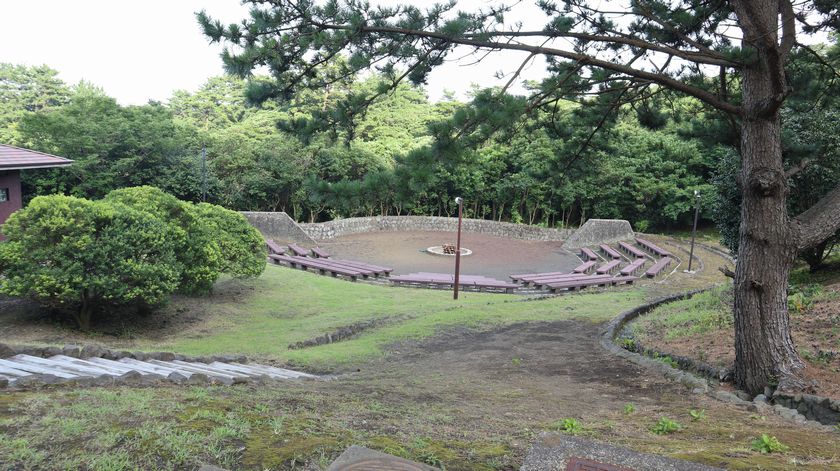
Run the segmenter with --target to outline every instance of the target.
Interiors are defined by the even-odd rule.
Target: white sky
[[[59,71],[62,79],[72,84],[85,80],[101,87],[122,104],[142,104],[150,100],[166,101],[177,88],[194,91],[210,77],[222,73],[219,44],[210,45],[199,29],[193,13],[203,9],[226,23],[235,22],[247,16],[247,6],[242,6],[238,0],[147,0],[131,2],[122,0],[0,0],[0,62],[33,65],[45,64]],[[482,63],[466,67],[473,59],[447,63],[432,73],[427,90],[432,101],[439,99],[445,90],[453,91],[462,98],[473,82],[483,86],[500,86],[508,80],[494,78],[497,71],[512,73],[526,56],[524,52],[491,53]],[[544,17],[534,6],[526,6],[509,20],[523,20],[526,26],[541,27]],[[521,79],[537,79],[545,75],[544,59],[536,58],[523,73]],[[458,7],[469,12],[479,6],[495,3],[482,0],[460,0]],[[423,0],[404,0],[415,5],[431,3]],[[381,3],[399,3],[394,0],[381,0]]]

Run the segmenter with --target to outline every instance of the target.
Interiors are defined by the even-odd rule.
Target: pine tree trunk
[[[743,94],[746,113],[742,125],[741,147],[742,167],[741,179],[743,194],[738,258],[734,285],[735,295],[734,312],[736,339],[735,381],[739,388],[754,394],[762,392],[765,386],[778,383],[781,388],[799,386],[798,373],[803,365],[795,349],[790,333],[787,300],[788,277],[798,252],[786,207],[787,183],[782,159],[781,136],[781,122],[778,111],[766,115],[749,111],[760,110],[774,92],[766,63],[760,62],[744,69]]]

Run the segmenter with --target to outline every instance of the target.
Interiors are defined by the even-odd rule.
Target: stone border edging
[[[649,312],[655,308],[668,303],[690,298],[712,288],[704,288],[660,298],[633,308],[620,314],[606,325],[600,334],[600,342],[602,347],[614,355],[622,357],[635,364],[653,369],[663,374],[666,378],[678,381],[686,387],[692,389],[692,393],[705,393],[710,390],[707,381],[692,374],[670,366],[653,358],[649,358],[637,353],[631,352],[615,344],[614,340],[621,329],[628,323],[641,315]]]
[[[834,426],[825,424],[815,419],[826,417],[840,417],[840,400],[805,394],[788,395],[775,393],[770,397],[759,395],[751,401],[744,398],[746,394],[740,391],[733,393],[718,389],[711,394],[715,399],[757,411],[772,412],[781,417],[802,425],[806,425],[828,431],[837,430]],[[711,290],[714,286],[663,297],[633,308],[620,314],[608,323],[601,332],[599,340],[602,347],[612,354],[622,357],[635,364],[655,370],[667,378],[679,382],[696,394],[710,393],[710,386],[707,381],[689,372],[676,368],[656,359],[620,347],[614,341],[621,329],[637,317],[665,304],[690,298],[696,295]],[[771,399],[781,402],[771,406],[767,401]]]

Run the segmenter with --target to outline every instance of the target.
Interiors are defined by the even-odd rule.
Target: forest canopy
[[[176,91],[167,103],[152,102],[141,106],[123,106],[92,83],[69,85],[57,80],[57,72],[45,66],[31,67],[2,64],[0,70],[0,132],[5,142],[61,155],[77,161],[70,169],[26,173],[24,182],[27,198],[56,193],[98,199],[115,189],[149,184],[185,200],[201,201],[206,187],[206,201],[236,210],[285,211],[299,221],[320,221],[341,217],[414,214],[453,215],[455,195],[467,199],[466,216],[553,226],[576,225],[589,217],[623,217],[642,230],[686,226],[692,217],[694,189],[701,191],[711,205],[710,181],[721,146],[690,135],[692,123],[683,111],[697,105],[684,98],[654,126],[630,106],[622,110],[581,151],[582,143],[593,128],[593,117],[575,104],[561,102],[554,116],[536,116],[515,133],[499,133],[476,145],[462,145],[443,161],[427,158],[436,129],[470,117],[470,105],[451,98],[431,103],[422,88],[405,83],[370,107],[350,125],[323,129],[312,125],[334,106],[352,93],[367,93],[379,85],[379,76],[354,77],[319,91],[301,91],[283,103],[269,101],[256,105],[249,98],[260,78],[247,82],[232,76],[213,77],[196,92]],[[566,166],[569,154],[583,153],[573,166]],[[473,98],[480,101],[489,91],[475,89]],[[206,171],[202,166],[202,148],[206,149]]]

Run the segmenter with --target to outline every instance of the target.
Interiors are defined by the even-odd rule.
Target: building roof
[[[63,167],[71,165],[73,161],[65,158],[13,146],[0,144],[0,170],[15,170],[41,168]]]

